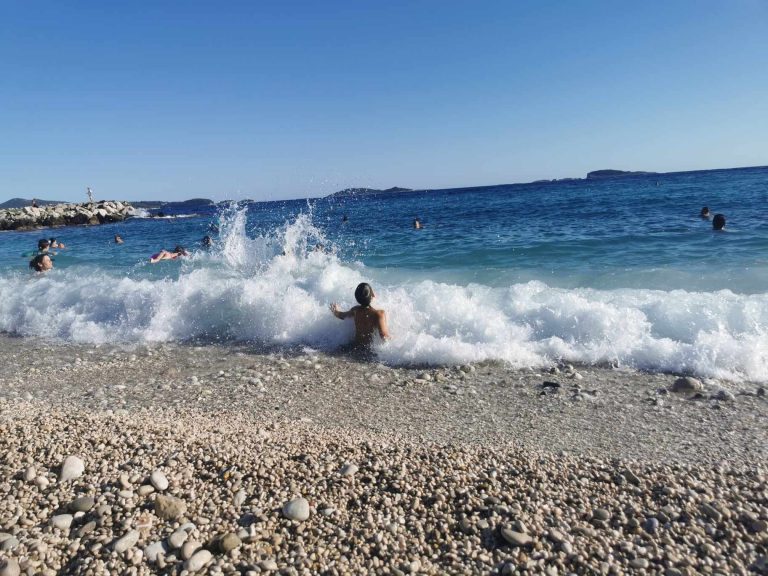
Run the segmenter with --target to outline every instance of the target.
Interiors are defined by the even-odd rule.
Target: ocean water
[[[497,359],[516,367],[540,367],[557,360],[622,366],[645,370],[686,373],[735,381],[768,382],[768,167],[562,182],[265,203],[244,202],[195,207],[169,218],[136,218],[117,224],[28,232],[0,232],[0,333],[96,344],[176,341],[251,342],[256,347],[304,347],[332,351],[352,338],[352,321],[340,322],[327,310],[331,301],[352,307],[354,286],[368,280],[376,290],[375,305],[387,311],[393,340],[377,344],[376,355],[386,363],[443,365]],[[38,238],[55,235],[68,246],[56,256],[54,271],[32,275],[22,254],[34,250]],[[148,264],[151,253],[182,243],[193,253],[187,259]],[[698,214],[702,206],[727,216],[726,232],[717,232]],[[207,233],[215,239],[214,247],[205,250],[199,241]],[[111,242],[117,232],[126,240],[122,246]],[[411,228],[416,217],[424,223],[422,231]]]

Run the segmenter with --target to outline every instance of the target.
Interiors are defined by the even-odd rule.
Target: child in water
[[[383,340],[390,339],[388,330],[385,311],[375,309],[371,306],[371,302],[375,295],[371,286],[366,283],[360,283],[355,290],[355,298],[359,305],[353,307],[348,311],[342,311],[336,302],[330,305],[331,312],[339,319],[354,318],[355,326],[355,346],[364,349],[371,349],[376,331]]]

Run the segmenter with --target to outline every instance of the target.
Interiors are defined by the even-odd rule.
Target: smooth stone
[[[83,474],[85,469],[84,462],[81,458],[71,455],[64,460],[59,477],[59,482],[62,483],[78,478]]]
[[[644,558],[637,558],[629,561],[629,566],[634,569],[639,570],[648,568],[649,564],[648,560]]]
[[[658,518],[647,518],[643,525],[643,529],[650,534],[655,534],[658,529],[660,524]]]
[[[186,503],[178,498],[161,494],[158,494],[155,500],[155,513],[161,518],[167,520],[174,520],[180,517],[185,513],[187,508]]]
[[[735,395],[729,391],[724,389],[720,389],[714,397],[716,400],[721,401],[734,402],[736,399]]]
[[[155,492],[155,487],[151,485],[141,485],[137,490],[138,495],[141,496],[146,496],[154,492]]]
[[[144,556],[148,561],[153,562],[157,562],[158,556],[165,553],[165,547],[161,541],[156,541],[144,548]]]
[[[113,547],[116,553],[122,553],[135,546],[139,539],[139,532],[135,530],[131,530],[115,542]]]
[[[240,508],[245,501],[247,496],[245,490],[241,489],[235,495],[233,499],[233,503],[236,508]]]
[[[207,550],[200,550],[184,563],[184,569],[193,572],[201,570],[206,564],[212,560],[213,556],[211,552]]]
[[[161,492],[166,490],[169,486],[169,482],[166,477],[164,473],[160,470],[154,470],[150,476],[150,482],[155,489]]]
[[[188,534],[185,530],[177,529],[168,539],[168,543],[172,549],[176,549],[181,548],[188,538]]]
[[[610,519],[611,515],[609,511],[605,509],[599,508],[593,512],[593,518],[600,521],[606,521]]]
[[[95,501],[94,497],[90,496],[82,496],[77,498],[70,503],[68,507],[71,510],[75,512],[88,512],[95,505]]]
[[[35,478],[37,476],[37,472],[34,466],[31,466],[27,467],[24,473],[24,480],[27,482],[32,482]]]
[[[7,551],[11,551],[18,547],[20,544],[19,540],[16,537],[12,536],[10,538],[6,539],[0,543],[0,550]]]
[[[229,533],[223,536],[219,542],[219,546],[223,553],[227,553],[241,546],[241,540],[235,533]]]
[[[278,566],[275,560],[271,559],[265,559],[259,563],[259,568],[266,571],[274,571],[278,570]]]
[[[10,558],[4,561],[0,561],[0,576],[20,576],[20,567],[16,559]]]
[[[201,548],[201,544],[199,542],[190,540],[184,543],[181,552],[181,556],[183,560],[188,560]]]
[[[70,514],[62,514],[51,517],[51,525],[60,530],[65,532],[69,530],[73,521],[73,516]]]
[[[700,507],[701,511],[708,517],[718,523],[722,518],[722,514],[713,506],[707,503],[703,503]]]
[[[551,528],[553,529],[549,529],[549,537],[554,543],[558,544],[567,540],[565,536],[559,529]]]
[[[703,391],[704,387],[701,381],[692,377],[683,377],[676,379],[671,388],[672,392],[683,393],[694,393]]]
[[[282,509],[282,512],[285,517],[292,520],[300,521],[304,521],[308,519],[310,515],[310,509],[308,501],[302,497],[298,497],[285,503]]]
[[[359,470],[358,466],[353,463],[346,463],[341,467],[340,473],[342,477],[348,477],[353,475]]]
[[[533,541],[532,537],[527,534],[515,531],[508,528],[501,528],[501,534],[505,541],[514,546],[524,547],[530,545]]]

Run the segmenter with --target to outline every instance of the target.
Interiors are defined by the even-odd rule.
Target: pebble
[[[510,544],[514,546],[522,547],[530,545],[533,541],[532,537],[527,534],[520,532],[515,531],[508,528],[502,528],[501,533],[502,537]]]
[[[158,494],[155,500],[155,513],[161,518],[167,520],[174,520],[179,518],[185,514],[187,507],[185,502],[178,498],[171,496],[160,494]]]
[[[643,528],[647,533],[651,534],[655,534],[658,529],[660,524],[658,518],[651,517],[646,519],[646,520],[643,524]]]
[[[607,509],[599,508],[593,511],[593,518],[599,521],[607,521],[611,518],[611,514]]]
[[[307,520],[310,515],[310,509],[308,501],[302,497],[297,497],[285,503],[282,509],[282,512],[285,517],[289,519],[301,522]]]
[[[160,470],[156,469],[151,473],[150,478],[150,482],[155,489],[161,492],[166,490],[169,486],[169,482],[166,477],[164,473]]]
[[[135,530],[131,530],[115,542],[113,547],[115,551],[119,554],[124,552],[136,545],[138,541],[140,536],[139,532]]]
[[[346,463],[341,467],[340,473],[342,477],[349,477],[354,475],[359,469],[357,465],[353,463]]]
[[[223,553],[227,553],[241,546],[241,540],[235,533],[229,533],[222,537],[219,543],[219,546]]]
[[[259,568],[266,571],[274,571],[278,570],[278,566],[274,559],[265,559],[259,563]]]
[[[77,498],[70,503],[68,507],[71,511],[78,512],[87,512],[91,510],[95,504],[95,499],[91,496],[82,496]]]
[[[69,455],[64,461],[61,467],[61,471],[59,477],[59,482],[62,483],[79,478],[84,472],[85,468],[83,460],[79,456]]]
[[[69,514],[62,514],[51,517],[51,525],[60,530],[66,533],[70,528],[73,521],[73,515]]]
[[[6,560],[0,560],[0,576],[20,576],[20,568],[19,564],[17,560],[13,558],[10,558]]]
[[[195,572],[200,570],[212,560],[213,556],[211,552],[207,550],[200,550],[184,563],[184,569],[190,572]]]
[[[181,548],[188,538],[188,533],[184,530],[178,529],[169,536],[168,540],[169,546],[173,549]]]
[[[201,545],[198,541],[190,540],[185,542],[182,548],[181,553],[182,559],[187,560],[191,558],[195,553],[197,551],[201,548]]]
[[[716,522],[720,522],[722,518],[722,515],[715,507],[708,503],[703,503],[700,507],[701,511],[708,517]]]
[[[151,562],[157,562],[159,556],[165,554],[165,547],[161,541],[156,541],[144,548],[144,557]]]
[[[240,508],[244,503],[247,497],[246,491],[241,488],[235,495],[233,499],[233,503],[236,508]]]
[[[729,391],[724,389],[720,389],[713,398],[716,400],[721,401],[734,402],[736,399],[735,395]]]
[[[639,570],[643,569],[647,569],[649,565],[649,561],[644,558],[637,558],[629,561],[629,566],[634,569]]]
[[[35,478],[37,476],[37,472],[35,467],[34,466],[30,466],[25,469],[24,476],[23,476],[25,481],[28,482],[32,482]]]
[[[0,542],[0,550],[7,551],[11,551],[18,547],[20,543],[18,539],[13,536],[8,537],[10,538],[5,539]]]
[[[688,393],[703,392],[704,387],[701,381],[692,377],[682,377],[675,380],[671,388],[672,392],[681,393]]]

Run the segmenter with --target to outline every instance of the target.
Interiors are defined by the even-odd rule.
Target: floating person
[[[66,247],[62,242],[58,242],[56,238],[50,238],[49,241],[49,247],[52,248],[65,249]]]
[[[424,227],[418,218],[415,218],[413,222],[413,228],[416,229],[421,229]]]
[[[122,244],[125,242],[119,234],[115,234],[114,237],[114,243],[117,244]]]
[[[29,267],[33,270],[37,272],[45,272],[53,268],[53,260],[48,253],[42,253],[35,255],[29,263]]]
[[[703,219],[708,219],[711,217],[709,208],[705,206],[701,209],[700,216]]]
[[[156,263],[162,260],[174,260],[182,256],[188,256],[188,253],[183,246],[177,245],[173,251],[162,250],[158,253],[151,256],[150,259],[150,263]]]
[[[347,223],[349,220],[347,213],[342,216],[342,223]]]
[[[201,243],[203,247],[208,248],[212,246],[213,246],[213,241],[211,237],[212,236],[207,235],[202,238]]]
[[[713,230],[718,231],[722,231],[725,227],[726,223],[726,219],[724,215],[719,213],[715,215],[712,221],[713,226]]]
[[[355,347],[364,350],[371,350],[375,334],[378,333],[382,340],[390,339],[385,311],[375,309],[370,305],[375,296],[373,289],[368,283],[362,283],[357,286],[354,295],[359,305],[353,307],[348,311],[342,311],[335,302],[330,305],[330,309],[335,316],[342,320],[350,317],[354,318],[355,328]]]

